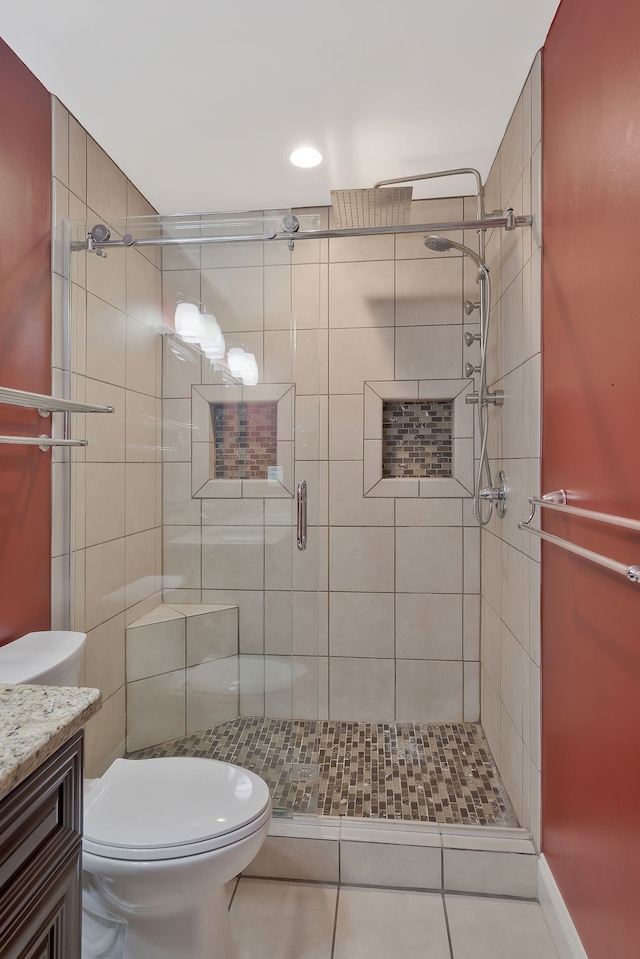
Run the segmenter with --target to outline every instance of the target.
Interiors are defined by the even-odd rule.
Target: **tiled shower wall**
[[[163,253],[163,299],[166,321],[171,319],[177,299],[191,299],[217,316],[229,346],[243,346],[257,356],[261,384],[296,384],[295,480],[306,479],[309,486],[309,546],[305,554],[295,550],[290,500],[191,498],[190,434],[192,384],[217,382],[214,368],[188,345],[179,343],[179,356],[165,343],[163,408],[164,574],[176,587],[165,591],[166,602],[238,604],[240,612],[240,653],[249,657],[293,653],[298,678],[294,684],[293,715],[367,721],[473,720],[479,717],[479,533],[466,498],[363,497],[363,382],[461,380],[463,360],[478,358],[463,349],[463,260],[459,254],[438,254],[425,249],[421,234],[297,242],[291,261],[284,244],[247,244]],[[458,199],[413,202],[413,222],[462,220],[464,200]],[[242,712],[286,715],[292,704],[286,692],[275,692],[264,702],[257,697],[242,700]],[[296,353],[291,367],[290,314],[295,322]],[[329,224],[329,209],[317,210],[323,227]]]
[[[54,453],[53,563],[54,627],[65,624],[64,596],[68,588],[68,553],[71,546],[74,608],[72,627],[87,632],[84,682],[103,691],[103,707],[86,728],[87,775],[97,775],[124,750],[126,711],[125,682],[125,626],[160,603],[161,545],[161,486],[160,441],[161,337],[158,332],[161,285],[157,251],[110,250],[107,258],[75,252],[67,262],[59,223],[66,218],[109,223],[115,218],[156,213],[122,172],[59,102],[53,98],[54,241],[53,260],[53,393],[116,408],[114,414],[74,415],[73,436],[88,438],[88,448],[73,451],[73,539],[69,545],[68,516],[64,508],[70,465],[68,453]],[[68,317],[65,280],[70,279],[73,339],[70,358],[65,352],[64,332]]]
[[[491,387],[505,390],[504,407],[492,410],[489,450],[494,475],[501,467],[506,473],[509,492],[506,518],[494,517],[482,534],[481,690],[482,724],[503,780],[522,825],[531,828],[539,848],[540,833],[540,562],[539,541],[517,527],[518,521],[528,516],[527,496],[540,494],[541,256],[541,54],[538,54],[514,111],[487,182],[487,209],[513,206],[515,211],[534,214],[533,227],[508,233],[495,231],[487,240],[487,256],[493,283],[492,337],[489,353],[489,380]]]

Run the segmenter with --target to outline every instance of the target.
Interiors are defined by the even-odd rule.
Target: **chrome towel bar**
[[[640,521],[615,515],[568,506],[565,490],[558,490],[540,497],[529,497],[529,502],[532,508],[528,519],[518,523],[518,528],[576,555],[589,560],[598,565],[620,574],[631,582],[640,583],[640,565],[629,566],[573,543],[543,530],[539,530],[530,526],[538,506],[557,510],[563,513],[634,530],[640,530]]]
[[[28,437],[4,435],[0,437],[0,444],[14,445],[37,446],[40,450],[45,451],[53,447],[86,447],[89,441],[82,439],[58,439],[43,435],[36,437]]]
[[[616,515],[570,506],[567,503],[566,491],[562,489],[544,495],[540,497],[529,497],[528,501],[532,508],[530,515],[523,525],[528,525],[534,517],[537,506],[553,509],[568,515],[576,516],[633,530],[640,531],[640,520],[633,519]]]
[[[0,386],[0,404],[16,406],[24,408],[37,409],[41,415],[45,416],[52,412],[105,413],[114,413],[114,407],[91,404],[8,388]]]

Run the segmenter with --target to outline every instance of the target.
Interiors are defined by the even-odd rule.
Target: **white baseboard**
[[[551,932],[557,950],[561,959],[588,959],[587,955],[553,875],[544,855],[541,855],[538,864],[538,898]]]

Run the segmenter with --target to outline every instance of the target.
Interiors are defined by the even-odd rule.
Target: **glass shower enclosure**
[[[85,431],[89,445],[71,454],[72,625],[88,633],[87,680],[99,685],[122,730],[120,753],[157,756],[159,748],[234,761],[261,774],[271,786],[276,814],[314,813],[317,800],[317,719],[325,717],[327,650],[326,518],[322,518],[327,465],[326,409],[318,389],[326,340],[320,296],[309,295],[309,276],[323,269],[320,240],[294,244],[269,240],[273,233],[291,229],[290,209],[255,214],[131,218],[102,224],[91,220],[71,222],[69,371],[73,398],[114,406],[114,414],[75,425]],[[299,217],[299,229],[319,229],[317,216]],[[298,274],[304,274],[304,296],[296,296]]]

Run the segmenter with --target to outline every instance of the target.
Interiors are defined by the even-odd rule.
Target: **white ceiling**
[[[536,51],[541,47],[560,0],[229,0],[23,0],[1,6],[0,34],[49,90],[60,98],[161,213],[240,210],[327,204],[330,189],[371,186],[377,180],[460,166],[475,166],[486,176]],[[314,170],[299,170],[288,163],[289,152],[301,144],[314,144],[326,154],[325,162]],[[416,186],[414,196],[471,192],[471,183],[439,181],[435,187]]]

